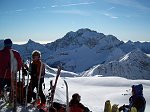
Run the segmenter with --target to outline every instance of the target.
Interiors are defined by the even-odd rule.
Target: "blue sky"
[[[89,28],[98,32],[103,33],[106,35],[111,34],[115,36],[120,40],[126,41],[130,40],[135,41],[150,41],[150,0],[0,0],[0,39],[11,38],[15,42],[26,42],[30,39],[38,42],[45,41],[50,42],[63,37],[67,32],[72,31],[76,31],[81,28]]]

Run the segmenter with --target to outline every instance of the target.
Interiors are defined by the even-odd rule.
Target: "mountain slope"
[[[66,34],[63,38],[56,40],[56,41],[49,44],[46,44],[45,46],[55,52],[53,52],[51,59],[47,60],[46,62],[50,64],[51,66],[56,67],[56,66],[58,63],[62,63],[65,69],[70,71],[77,72],[81,72],[95,65],[96,64],[103,63],[108,60],[106,59],[109,58],[105,56],[105,55],[109,56],[113,49],[116,49],[116,47],[122,44],[123,44],[123,42],[119,40],[114,36],[110,35],[107,36],[101,33],[98,33],[89,29],[79,29],[78,31],[74,32],[70,32]]]
[[[146,79],[150,80],[150,57],[148,56],[138,49],[133,51],[132,51],[125,55],[118,61],[113,61],[105,64],[101,64],[97,65],[83,73],[82,77],[83,76],[92,76],[96,75],[109,76],[118,76],[127,78],[132,79]]]

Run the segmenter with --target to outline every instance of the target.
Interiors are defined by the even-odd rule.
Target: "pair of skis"
[[[49,103],[48,101],[49,107],[48,108],[48,112],[50,112],[50,111],[53,107],[54,94],[55,94],[56,87],[58,80],[59,77],[61,72],[61,67],[59,65],[58,68],[55,81],[53,86],[52,80],[51,82],[50,80],[50,89],[51,91],[49,95],[50,95],[49,98]]]
[[[59,65],[58,68],[55,80],[54,85],[53,84],[51,79],[50,84],[50,89],[51,91],[49,95],[49,100],[48,105],[49,103],[48,112],[52,112],[51,111],[54,107],[53,106],[53,102],[56,88],[59,76],[60,76],[61,70],[62,69]],[[68,89],[68,85],[66,81],[64,79],[64,83],[66,87],[66,112],[69,112],[69,100]]]

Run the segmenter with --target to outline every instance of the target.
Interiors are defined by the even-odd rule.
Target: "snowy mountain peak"
[[[86,38],[100,37],[99,34],[101,34],[95,31],[93,31],[87,28],[82,28],[84,29],[80,29],[75,32],[71,31],[67,33],[64,37],[65,38],[69,37],[68,38],[74,37],[78,39],[79,41],[80,39],[81,38],[87,39]],[[105,34],[100,33],[103,35]]]
[[[129,44],[133,44],[135,43],[130,40],[125,43]]]
[[[87,28],[83,29],[79,29],[79,30],[75,32],[71,31],[66,34],[63,38],[59,39],[54,42],[50,43],[52,44],[45,45],[48,47],[53,50],[66,49],[71,49],[78,48],[84,45],[90,48],[92,48],[99,44],[101,44],[105,46],[107,46],[110,42],[112,46],[115,45],[121,44],[120,43],[120,42],[115,36],[111,35],[109,35],[107,36],[102,33],[99,33],[95,31],[93,31]]]
[[[30,43],[34,42],[34,41],[30,39],[29,38],[28,43]]]
[[[131,59],[134,60],[145,60],[149,58],[146,54],[144,54],[140,49],[136,49],[128,53],[121,59],[120,58],[120,62],[123,61],[129,61],[127,60],[131,61]]]
[[[28,44],[35,43],[33,40],[29,39],[27,43]]]
[[[88,32],[93,32],[91,29],[87,28],[83,28],[81,29],[80,29],[76,31],[78,34],[82,34]],[[95,30],[94,32],[96,32]]]

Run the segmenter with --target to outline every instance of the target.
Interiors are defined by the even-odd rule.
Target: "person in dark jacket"
[[[29,85],[28,102],[31,102],[32,98],[35,100],[37,100],[36,97],[37,92],[36,94],[34,91],[35,88],[40,91],[38,91],[38,96],[40,96],[40,99],[41,101],[39,106],[44,106],[46,101],[46,99],[42,89],[42,85],[44,82],[45,70],[45,66],[43,62],[41,60],[41,52],[36,50],[32,52],[32,56],[31,69],[30,73],[31,77],[30,83]],[[38,83],[39,81],[39,85]],[[36,102],[37,104],[37,101]]]
[[[134,107],[137,109],[137,112],[144,112],[145,110],[146,105],[146,101],[143,95],[143,85],[141,84],[138,85],[133,85],[132,88],[132,95],[129,99],[129,105],[124,105],[119,108],[119,111],[122,111],[123,109],[123,112],[129,112],[133,106]]]
[[[90,110],[81,103],[80,104],[81,97],[78,93],[74,93],[72,96],[72,98],[70,102],[69,103],[69,112],[90,112]]]
[[[8,89],[9,88],[11,87],[11,77],[12,73],[16,72],[15,73],[21,69],[22,65],[22,59],[18,51],[17,51],[13,49],[12,48],[12,44],[13,44],[11,40],[12,39],[5,39],[4,42],[4,47],[1,51],[0,49],[0,97],[3,93],[3,91],[6,84]],[[12,66],[12,61],[11,63],[12,56],[14,60],[16,60],[15,66]],[[12,67],[15,68],[15,71],[14,70],[13,68],[12,70]]]

